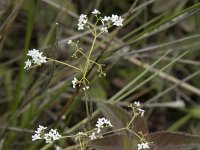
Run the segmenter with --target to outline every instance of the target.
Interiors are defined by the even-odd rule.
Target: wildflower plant
[[[40,66],[45,63],[51,62],[55,62],[64,65],[73,69],[78,73],[78,77],[74,77],[72,81],[72,87],[74,88],[83,86],[83,90],[85,93],[85,97],[90,87],[90,82],[87,78],[88,72],[92,65],[97,66],[97,72],[99,73],[99,77],[107,75],[103,70],[104,65],[94,61],[92,57],[97,39],[103,34],[107,34],[110,28],[115,26],[118,27],[123,26],[124,19],[120,16],[112,14],[111,16],[101,16],[101,12],[95,9],[91,13],[96,18],[94,23],[89,22],[88,16],[84,14],[80,15],[78,20],[77,27],[78,30],[82,30],[89,29],[93,37],[92,45],[88,51],[84,51],[79,45],[79,41],[68,40],[67,44],[72,47],[73,47],[75,51],[71,56],[76,59],[81,54],[85,60],[82,66],[74,66],[70,64],[44,56],[43,53],[38,50],[34,49],[28,51],[27,56],[29,57],[25,63],[24,69],[29,69],[33,67]],[[106,133],[113,133],[118,131],[125,130],[136,135],[140,142],[138,145],[138,150],[145,149],[150,149],[150,143],[145,139],[145,135],[141,132],[138,133],[133,131],[130,127],[134,120],[137,116],[143,117],[145,112],[141,107],[140,102],[138,101],[133,104],[129,106],[133,111],[133,116],[131,120],[127,123],[126,127],[106,132],[109,129],[113,128],[111,121],[105,118],[98,118],[94,128],[89,127],[89,130],[81,131],[76,134],[72,136],[62,136],[58,133],[57,129],[51,129],[47,133],[47,127],[39,126],[32,137],[32,141],[41,140],[45,140],[45,143],[52,143],[63,138],[74,138],[75,141],[79,143],[81,150],[88,149],[92,148],[89,141],[93,141],[98,139],[102,139]],[[86,107],[88,117],[89,115],[88,106],[86,101]]]
[[[200,2],[196,0],[192,1],[170,0],[166,4],[163,0],[107,1],[91,0],[86,2],[81,0],[75,1],[37,0],[23,1],[4,0],[1,4],[0,53],[0,102],[1,106],[0,121],[0,149],[9,149],[74,150],[169,150],[189,150],[200,149],[199,102],[200,93],[199,74],[199,48],[200,44],[199,21]],[[93,6],[101,8],[104,12],[97,9],[89,10]],[[87,13],[77,15],[82,9]]]
[[[104,76],[106,76],[106,74],[103,70],[104,64],[100,64],[92,59],[92,56],[97,38],[101,36],[102,34],[107,33],[110,28],[114,26],[119,27],[119,26],[123,26],[123,23],[124,19],[120,16],[116,15],[108,16],[101,17],[100,15],[101,13],[96,9],[91,13],[95,16],[96,20],[95,23],[90,23],[88,20],[88,16],[82,13],[79,17],[77,27],[78,25],[78,30],[84,30],[85,28],[89,29],[93,36],[93,41],[91,47],[86,54],[79,46],[79,41],[74,42],[76,41],[69,40],[67,43],[71,46],[75,48],[75,51],[72,56],[73,58],[77,58],[78,56],[77,55],[78,53],[85,57],[85,62],[83,67],[77,67],[54,59],[43,56],[43,53],[38,50],[34,49],[33,50],[29,50],[27,56],[31,56],[31,59],[27,59],[25,63],[25,69],[29,69],[36,66],[39,66],[44,63],[52,61],[65,65],[74,69],[79,72],[81,77],[79,81],[75,76],[72,82],[74,89],[77,85],[81,86],[81,84],[85,84],[85,89],[89,87],[89,82],[87,78],[87,74],[92,64],[96,65],[97,67],[97,72],[99,72],[99,77]],[[100,24],[101,28],[99,30],[98,26],[100,22]]]
[[[39,125],[39,126],[35,132],[35,133],[36,134],[32,135],[32,141],[44,139],[46,143],[51,143],[55,141],[60,139],[61,137],[61,136],[57,131],[57,129],[52,129],[47,133],[45,130],[48,128],[41,125]]]

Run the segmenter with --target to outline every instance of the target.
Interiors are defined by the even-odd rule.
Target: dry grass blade
[[[194,77],[200,73],[200,71],[197,71],[195,72],[182,80],[180,82],[173,85],[161,92],[147,101],[145,105],[147,104],[148,107],[148,104],[153,102],[154,101],[155,101],[164,95],[169,92],[183,83],[184,83]]]
[[[41,0],[44,2],[62,11],[75,18],[78,18],[78,15],[73,12],[72,12],[68,10],[65,10],[67,9],[61,6],[63,5],[60,5],[54,2],[55,1],[47,0]]]
[[[159,70],[154,68],[150,68],[148,67],[150,67],[149,64],[145,63],[142,62],[134,57],[127,57],[126,59],[131,62],[134,63],[134,64],[144,68],[145,69],[149,69],[149,71],[153,73],[157,73],[158,71],[158,76],[168,81],[172,82],[176,84],[179,84],[179,86],[187,90],[200,96],[200,89],[197,88],[185,82],[183,82],[180,80],[168,74],[163,72],[159,72]]]
[[[13,24],[15,19],[18,14],[19,11],[22,6],[24,0],[16,0],[15,4],[16,2],[16,4],[11,13],[4,22],[0,29],[0,36],[1,34],[0,41],[0,53],[2,49],[5,41]]]

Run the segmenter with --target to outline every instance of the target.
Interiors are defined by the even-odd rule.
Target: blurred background
[[[200,16],[200,2],[195,0],[87,0],[1,0],[0,3],[0,149],[21,149],[40,149],[46,144],[42,142],[31,142],[31,136],[35,129],[39,124],[50,127],[56,127],[62,133],[73,133],[81,128],[81,122],[86,116],[85,106],[83,92],[79,89],[73,89],[71,82],[75,76],[79,76],[75,71],[65,66],[53,63],[48,63],[41,66],[28,70],[24,70],[24,65],[27,51],[34,48],[42,51],[44,55],[77,66],[83,62],[83,58],[74,59],[71,56],[75,50],[67,44],[68,40],[80,41],[79,43],[85,53],[90,48],[92,41],[92,36],[89,31],[85,30],[81,32],[77,30],[77,26],[79,15],[83,13],[88,15],[90,22],[94,21],[94,17],[90,14],[95,8],[99,10],[102,16],[108,16],[115,14],[125,17],[124,26],[120,28],[113,28],[109,30],[109,34],[105,34],[98,39],[93,56],[93,59],[105,65],[104,69],[107,75],[104,77],[99,78],[94,67],[90,72],[89,79],[91,83],[89,92],[93,102],[93,110],[98,109],[96,101],[112,101],[118,106],[122,108],[128,104],[140,100],[146,112],[145,116],[150,132],[166,130],[171,131],[180,131],[200,135],[200,111],[199,107],[200,97]],[[64,147],[74,144],[73,140],[59,142]],[[159,61],[155,66],[151,66],[155,61]],[[119,93],[120,89],[124,92]],[[137,78],[137,82],[133,81]],[[130,82],[131,85],[127,87]]]

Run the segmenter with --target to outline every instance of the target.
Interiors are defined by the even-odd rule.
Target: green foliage
[[[54,149],[55,144],[67,150],[80,148],[79,144],[71,137],[52,144],[47,144],[43,142],[31,142],[31,136],[39,124],[50,127],[56,127],[62,135],[73,135],[80,131],[84,131],[93,126],[98,116],[102,115],[109,119],[113,125],[115,130],[126,127],[133,116],[132,110],[126,106],[140,100],[145,111],[145,118],[139,116],[135,118],[130,127],[132,131],[148,134],[146,137],[149,142],[153,142],[151,150],[174,150],[178,149],[185,150],[200,149],[200,138],[194,135],[200,135],[200,128],[198,124],[200,116],[199,102],[200,94],[199,62],[200,54],[199,50],[200,4],[197,0],[190,1],[186,0],[138,0],[134,1],[126,0],[95,1],[89,0],[67,1],[57,0],[29,1],[5,0],[0,3],[0,83],[0,103],[1,107],[0,114],[0,149],[30,150],[41,149]],[[83,52],[87,54],[92,44],[93,36],[88,29],[82,32],[77,32],[77,19],[81,13],[88,14],[95,8],[99,10],[105,15],[118,14],[125,18],[124,26],[119,28],[110,28],[108,34],[102,35],[95,39],[95,44],[89,59],[99,64],[106,64],[101,68],[106,72],[107,76],[99,78],[95,71],[100,67],[89,63],[85,70],[83,69],[85,58],[81,55],[76,59],[70,58],[75,49],[66,44],[68,40],[79,41]],[[37,48],[50,58],[79,68],[84,70],[84,77],[90,81],[91,86],[86,95],[80,86],[73,90],[71,82],[74,77],[81,77],[77,72],[70,68],[52,62],[27,71],[24,70],[27,50]],[[137,149],[137,145],[140,141],[135,134],[132,134],[126,130],[122,130],[107,134],[103,138],[92,141],[94,149],[120,150]],[[182,110],[178,105],[169,110],[162,102],[173,102],[180,99],[186,106]],[[89,21],[94,21],[95,17],[89,16]],[[85,107],[85,101],[89,104],[87,111]],[[183,133],[174,131],[185,131]],[[158,107],[153,107],[154,103]],[[173,131],[169,132],[160,130]],[[98,23],[97,28],[100,28]]]

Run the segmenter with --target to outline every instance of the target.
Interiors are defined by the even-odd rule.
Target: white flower
[[[61,135],[57,132],[57,129],[51,129],[49,133],[52,137],[54,139],[52,140],[56,140],[60,139]]]
[[[97,139],[96,134],[95,136],[95,132],[91,132],[93,133],[89,136],[91,140],[93,140]]]
[[[45,135],[44,133],[44,138],[46,143],[52,143],[53,142],[50,135],[47,133]]]
[[[141,106],[140,101],[135,101],[134,104],[138,107],[140,107]]]
[[[141,109],[140,107],[141,105],[139,101],[135,101],[134,104],[135,106],[133,107],[136,107],[136,111],[141,115],[142,118],[144,116],[145,110]]]
[[[41,65],[42,63],[46,63],[46,57],[42,55],[44,53],[40,52],[38,51],[40,50],[32,49],[34,50],[29,50],[27,56],[30,56],[31,58],[31,60],[28,59],[25,63],[26,64],[24,68],[27,69],[31,67],[32,63],[34,64],[32,65]]]
[[[106,32],[108,32],[108,28],[106,27],[101,27],[100,31],[108,33]]]
[[[81,14],[78,20],[78,25],[77,23],[78,27],[78,30],[84,30],[84,27],[88,20],[87,15]]]
[[[45,139],[45,142],[48,143],[52,143],[52,142],[61,138],[61,136],[57,131],[57,129],[52,129],[48,132],[50,133],[45,133],[44,130],[48,128],[46,127],[44,127],[40,125],[39,126],[35,132],[34,136],[33,134],[32,137],[32,141],[34,141],[40,139]]]
[[[69,39],[68,44],[71,44],[72,42],[72,40],[70,40]]]
[[[32,63],[31,62],[29,59],[25,62],[25,65],[24,69],[26,69],[30,68]]]
[[[96,132],[99,134],[101,132],[101,128],[96,128]]]
[[[140,150],[144,147],[143,146],[142,144],[138,144],[138,150]]]
[[[84,24],[79,23],[78,26],[78,30],[84,30]]]
[[[79,21],[84,22],[84,20],[87,20],[87,15],[81,14],[79,18]]]
[[[32,135],[32,141],[34,141],[40,139],[41,139],[41,135],[39,134],[36,134]]]
[[[75,88],[77,83],[78,83],[78,81],[74,76],[74,79],[72,81],[73,88]]]
[[[118,21],[117,19],[114,23],[115,26],[123,26],[122,22],[123,22],[124,19],[120,17],[118,17]]]
[[[39,126],[35,132],[38,134],[42,134],[40,133],[44,132],[45,128],[46,129],[48,128],[41,125],[39,125]]]
[[[98,128],[102,128],[106,126],[111,127],[113,127],[110,121],[104,118],[98,118],[98,120],[95,126]]]
[[[104,19],[103,17],[102,21],[106,21],[106,22],[112,19],[111,18],[110,16],[104,16]]]
[[[147,141],[146,143],[142,143],[143,145],[144,150],[145,149],[149,149],[150,147],[149,148],[149,143]]]
[[[107,24],[111,19],[111,17],[109,16],[103,16],[105,17],[100,19],[102,23],[103,27],[107,21]],[[107,26],[107,28],[108,28],[108,27]],[[103,29],[102,28],[102,30],[103,30]]]
[[[110,121],[104,118],[98,118],[98,120],[95,126],[97,127],[96,130],[97,133],[99,134],[101,132],[101,128],[108,127],[113,127]]]
[[[87,134],[83,132],[79,132],[75,135],[80,136],[87,136]]]
[[[45,142],[48,143],[52,143],[52,142],[61,138],[61,136],[57,131],[57,129],[52,129],[48,132],[50,133],[45,133],[44,136]]]
[[[98,14],[102,14],[96,9],[95,8],[92,12],[92,14],[97,15]]]
[[[150,149],[149,144],[150,143],[146,142],[144,143],[138,144],[138,150],[146,149]]]
[[[145,110],[138,108],[138,110],[141,114],[141,117],[143,117],[145,112]]]
[[[123,26],[122,22],[123,22],[124,19],[120,17],[117,15],[112,15],[112,17],[110,18],[113,23],[113,25],[118,26]]]
[[[81,132],[79,132],[76,134],[75,141],[77,141],[82,137],[87,137],[88,136],[87,133]]]
[[[33,49],[34,50],[29,50],[27,55],[32,57],[33,61],[33,63],[38,64],[36,65],[41,65],[41,64],[46,62],[46,57],[42,56],[42,52],[39,52],[39,50]]]
[[[86,89],[89,89],[89,86],[85,86],[87,87],[83,87],[84,92]]]
[[[35,132],[34,136],[33,134],[32,137],[32,141],[34,141],[40,139],[41,139],[42,135],[43,134],[45,129],[46,129],[48,128],[40,125],[39,126]]]

